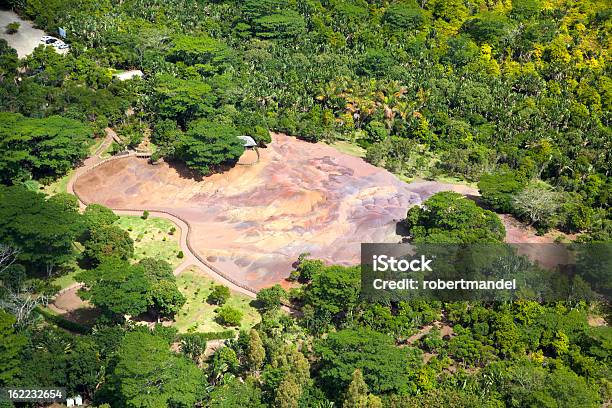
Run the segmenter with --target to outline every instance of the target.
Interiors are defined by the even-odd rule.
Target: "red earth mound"
[[[144,159],[128,158],[107,162],[80,177],[75,184],[75,192],[86,201],[99,203],[115,209],[152,210],[167,211],[188,221],[192,229],[191,246],[210,262],[239,281],[258,289],[281,281],[288,276],[299,254],[307,251],[314,257],[338,264],[355,264],[359,262],[360,242],[397,242],[401,239],[396,233],[396,223],[405,216],[407,208],[422,201],[437,191],[456,189],[461,187],[433,182],[404,183],[385,170],[370,165],[359,158],[341,153],[329,146],[304,142],[284,135],[275,134],[269,147],[260,150],[261,160],[253,166],[237,166],[227,171],[197,181],[189,177],[183,169],[166,164],[150,165]]]

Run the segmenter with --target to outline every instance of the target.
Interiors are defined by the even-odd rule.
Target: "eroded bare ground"
[[[194,249],[223,271],[256,289],[279,282],[286,278],[299,254],[305,252],[333,263],[352,264],[359,262],[359,247],[361,242],[397,242],[400,238],[396,233],[396,222],[405,216],[406,209],[438,191],[458,188],[452,185],[430,182],[405,184],[385,170],[369,165],[361,159],[341,153],[329,146],[304,142],[291,137],[275,134],[271,146],[261,150],[260,162],[252,166],[237,166],[228,171],[196,181],[182,169],[165,164],[151,165],[142,159],[130,158],[108,162],[79,178],[75,184],[75,191],[87,201],[100,203],[115,209],[158,210],[168,211],[189,221],[192,228],[191,242]]]

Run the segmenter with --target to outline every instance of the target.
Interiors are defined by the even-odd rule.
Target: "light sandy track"
[[[184,261],[174,270],[174,274],[177,275],[191,266],[197,266],[214,279],[219,282],[227,286],[232,290],[246,295],[252,298],[256,297],[257,292],[256,290],[236,281],[210,264],[192,248],[189,240],[189,236],[191,229],[189,223],[185,220],[175,215],[165,211],[149,210],[150,216],[166,219],[174,223],[180,231],[180,238],[179,243],[184,256]],[[82,166],[77,169],[67,184],[67,192],[76,196],[79,201],[80,208],[85,208],[89,203],[84,201],[74,189],[75,181],[81,176],[99,165],[108,161],[136,155],[133,152],[122,156],[115,156],[104,160],[100,156],[108,147],[116,137],[116,133],[110,128],[105,128],[106,136],[103,143],[91,157],[85,160]],[[112,208],[113,212],[118,215],[139,216],[143,215],[143,210]],[[286,311],[296,312],[295,310],[287,306],[283,307]]]

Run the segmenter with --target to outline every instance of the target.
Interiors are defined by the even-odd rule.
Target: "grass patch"
[[[362,158],[365,157],[366,150],[359,146],[355,143],[353,143],[346,141],[335,141],[329,145],[339,151],[346,154],[353,156]]]
[[[48,185],[41,187],[41,191],[48,195],[55,195],[59,193],[63,193],[67,192],[67,185],[75,170],[71,169],[67,174],[60,178],[54,181]]]
[[[228,329],[214,321],[217,314],[214,312],[220,307],[208,304],[206,300],[212,289],[213,285],[218,284],[213,279],[197,268],[191,268],[182,272],[177,278],[177,284],[179,289],[187,299],[185,304],[181,310],[175,317],[175,321],[173,325],[181,332],[187,332],[190,328],[195,327],[195,331],[200,332],[220,332]],[[260,321],[260,316],[257,310],[250,305],[253,299],[240,293],[232,292],[226,304],[232,307],[240,310],[243,314],[240,329],[247,330],[251,328]]]
[[[52,281],[53,284],[59,286],[61,291],[62,290],[66,288],[67,288],[78,281],[75,280],[75,275],[82,271],[81,270],[78,266],[75,266],[75,268],[73,271],[61,276],[60,276]]]
[[[129,233],[134,242],[134,259],[138,261],[144,258],[153,258],[167,261],[174,269],[183,261],[177,257],[180,250],[179,242],[180,236],[180,231],[171,221],[160,218],[150,217],[145,220],[137,216],[121,216],[115,223],[115,224]],[[170,235],[170,231],[174,228],[176,229],[174,233]]]

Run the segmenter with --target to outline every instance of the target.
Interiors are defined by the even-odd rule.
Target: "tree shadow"
[[[250,306],[260,311],[263,309],[263,303],[260,301],[256,299],[254,299],[249,302],[249,306]]]
[[[223,163],[215,166],[211,166],[211,172],[208,174],[203,174],[199,171],[188,168],[185,163],[184,163],[179,160],[172,160],[168,159],[166,161],[170,167],[174,169],[178,173],[181,178],[187,179],[191,179],[198,182],[202,181],[207,177],[214,174],[224,173],[234,168],[238,162],[239,159],[234,160]]]
[[[468,194],[464,196],[466,197],[466,198],[472,201],[480,207],[486,209],[491,209],[483,202],[482,197],[477,195]]]
[[[102,314],[101,310],[95,307],[83,307],[71,311],[61,315],[64,319],[80,324],[91,327],[95,324],[97,320]]]
[[[191,179],[197,181],[201,181],[205,178],[200,172],[190,169],[182,162],[178,160],[174,160],[166,159],[166,163],[178,173],[181,178],[187,179]]]
[[[409,231],[407,227],[403,221],[398,221],[396,224],[395,229],[395,233],[403,237],[408,237],[409,235]]]

